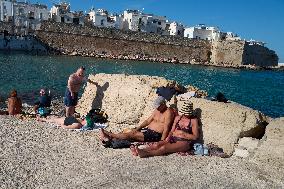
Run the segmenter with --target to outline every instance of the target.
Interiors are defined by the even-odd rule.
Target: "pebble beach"
[[[39,122],[32,118],[22,119],[11,116],[0,116],[0,136],[1,140],[0,147],[0,181],[0,188],[117,188],[284,188],[284,167],[273,162],[263,162],[253,157],[244,159],[237,157],[224,158],[209,156],[183,156],[178,154],[174,154],[162,157],[156,157],[141,159],[137,157],[133,157],[129,149],[106,149],[101,144],[96,131],[74,131],[59,128],[52,124],[48,123]]]

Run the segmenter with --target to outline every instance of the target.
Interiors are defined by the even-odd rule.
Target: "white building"
[[[221,34],[220,30],[216,27],[208,27],[203,24],[201,24],[195,27],[193,27],[185,28],[184,33],[184,37],[197,39],[210,40],[219,40],[221,38]]]
[[[34,30],[38,27],[40,26],[40,22],[46,20],[48,20],[49,16],[49,12],[46,5],[36,4],[30,4],[23,2],[17,2],[15,3],[14,4],[14,22],[16,29],[25,30]]]
[[[241,39],[238,35],[231,32],[227,32],[222,35],[226,37],[223,37],[227,40],[241,40]]]
[[[163,16],[158,16],[151,14],[141,14],[142,20],[140,23],[140,31],[148,33],[152,33],[164,35],[168,35],[169,34],[168,30],[169,30],[170,23],[169,25],[167,18]]]
[[[108,11],[102,9],[98,9],[95,11],[94,9],[90,9],[92,10],[89,13],[89,21],[91,21],[92,22],[94,26],[99,27],[104,27],[111,28],[122,29],[122,25],[123,19],[121,15],[114,14],[109,16]]]
[[[0,0],[0,21],[6,21],[4,22],[11,21],[14,19],[12,18],[14,13],[13,12],[13,2],[15,1],[11,0]]]
[[[184,36],[184,26],[181,24],[176,23],[178,22],[172,22],[170,25],[169,29],[170,33],[170,35],[179,36]]]
[[[140,31],[148,33],[154,33],[164,35],[168,35],[169,33],[169,29],[170,25],[167,20],[165,16],[159,16],[151,14],[146,14],[141,12],[137,10],[125,10],[123,16],[123,30]]]
[[[70,23],[84,25],[84,16],[82,11],[75,12],[71,12],[70,8],[70,4],[66,3],[60,3],[62,4],[57,4],[53,5],[50,11],[50,15],[51,19],[55,21],[56,22],[67,23],[72,24]]]
[[[142,23],[142,18],[140,12],[141,11],[135,10],[126,10],[125,12],[124,10],[123,17],[123,30],[139,31],[140,24]]]
[[[108,25],[107,27],[119,29],[122,29],[123,25],[123,19],[122,15],[121,15],[113,14],[115,15],[110,15],[107,20],[108,21]]]
[[[96,12],[93,8],[89,13],[89,18],[93,23],[94,26],[99,27],[107,27],[108,13],[106,10],[100,9],[96,10]]]

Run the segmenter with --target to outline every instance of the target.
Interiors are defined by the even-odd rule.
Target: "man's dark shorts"
[[[143,128],[142,132],[144,136],[144,142],[157,142],[161,140],[162,136],[162,134],[155,131],[147,128],[147,129],[144,130]]]
[[[72,107],[77,105],[78,99],[78,93],[74,93],[74,97],[72,99],[71,94],[71,93],[67,87],[65,94],[64,101],[64,105],[68,107]]]

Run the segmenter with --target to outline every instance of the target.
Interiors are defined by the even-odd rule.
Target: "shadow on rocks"
[[[92,105],[92,109],[97,108],[101,109],[102,107],[102,101],[104,97],[104,93],[107,89],[109,86],[109,82],[107,82],[102,86],[101,86],[98,84],[96,85],[97,89],[95,98],[93,100]]]
[[[201,120],[202,116],[202,110],[200,108],[196,108],[195,110],[195,114],[198,120],[199,130],[199,137],[198,141],[203,144],[204,141],[203,136],[203,128],[202,130],[203,125]]]

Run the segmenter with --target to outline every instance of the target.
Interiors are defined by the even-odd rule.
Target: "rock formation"
[[[91,108],[102,108],[109,115],[110,127],[111,130],[120,130],[126,127],[134,126],[140,123],[148,117],[153,110],[152,107],[152,103],[156,96],[156,87],[165,86],[173,82],[160,77],[141,76],[118,74],[98,74],[96,75],[90,75],[88,78],[98,83],[96,86],[92,84],[88,83],[78,105],[77,110],[80,114],[85,115]],[[201,138],[206,143],[213,143],[223,148],[226,153],[231,154],[234,150],[234,146],[240,137],[260,137],[264,134],[265,126],[268,118],[259,112],[235,103],[223,103],[211,101],[200,98],[191,98],[190,100],[194,103],[194,107],[200,119],[201,131]]]

